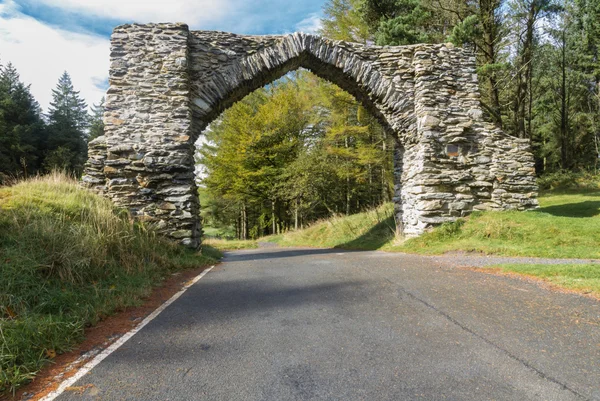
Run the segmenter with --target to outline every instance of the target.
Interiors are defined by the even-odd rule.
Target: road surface
[[[600,400],[600,302],[589,298],[552,291],[531,282],[459,268],[425,257],[378,252],[356,252],[310,249],[259,249],[227,253],[224,263],[214,268],[161,314],[73,386],[83,391],[65,391],[57,400],[279,400]]]

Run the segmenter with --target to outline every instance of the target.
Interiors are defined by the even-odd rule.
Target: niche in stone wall
[[[452,157],[458,157],[459,155],[459,146],[456,144],[447,144],[446,147],[446,152],[447,156]]]

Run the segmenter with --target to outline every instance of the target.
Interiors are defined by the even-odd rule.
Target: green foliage
[[[203,204],[203,217],[209,226],[223,230],[234,226],[237,238],[244,239],[280,232],[340,212],[352,213],[377,204],[388,198],[391,181],[390,139],[373,118],[368,115],[352,96],[333,85],[325,83],[306,71],[300,71],[250,95],[224,112],[221,118],[212,124],[198,161],[202,164],[206,174],[202,181],[205,188],[200,191]]]
[[[406,45],[420,43],[426,43],[431,41],[431,33],[426,29],[427,21],[431,18],[431,14],[424,8],[419,0],[397,0],[395,6],[395,17],[381,20],[376,35],[376,43],[379,45]]]
[[[42,366],[51,360],[54,354],[68,351],[82,338],[85,327],[96,323],[107,315],[131,305],[137,305],[168,273],[184,268],[204,266],[215,262],[214,258],[200,255],[156,237],[155,233],[142,225],[133,223],[126,212],[115,209],[109,201],[80,188],[77,182],[60,175],[52,175],[0,189],[0,337],[0,393],[11,390],[31,379]]]
[[[421,0],[364,0],[360,9],[364,20],[370,27],[375,36],[375,40],[378,45],[403,45],[432,42],[435,32],[435,28],[432,22],[433,15]]]
[[[474,43],[481,34],[480,24],[478,15],[474,14],[470,15],[460,22],[455,25],[449,38],[451,42],[458,46],[461,46],[465,44]]]
[[[12,176],[20,176],[30,174],[35,174],[40,170],[46,138],[45,126],[41,118],[39,106],[31,94],[29,87],[22,83],[15,68],[10,63],[5,67],[0,66],[0,172]]]
[[[329,0],[324,7],[324,11],[325,17],[322,21],[322,28],[320,34],[328,38],[336,40],[342,40],[361,43],[365,43],[373,38],[370,33],[368,24],[365,21],[360,10],[363,0]]]
[[[103,104],[94,107],[92,119],[88,116],[86,104],[74,89],[69,76],[66,72],[62,75],[53,94],[53,99],[47,116],[47,124],[42,119],[40,107],[31,94],[29,87],[21,82],[15,68],[10,63],[5,67],[0,66],[0,185],[8,177],[24,177],[59,169],[80,175],[87,155],[87,139],[88,135],[92,138],[102,134],[103,126],[101,119]]]
[[[538,184],[541,190],[563,190],[600,189],[600,176],[589,172],[574,172],[566,170],[560,170],[555,172],[546,174],[538,179]]]
[[[88,142],[100,136],[104,136],[104,127],[103,118],[105,98],[103,96],[98,105],[93,104],[92,109],[92,113],[90,117],[90,121],[88,138]]]
[[[87,153],[86,131],[89,125],[86,102],[79,96],[79,92],[74,90],[69,74],[65,71],[60,78],[56,88],[52,92],[52,99],[48,114],[48,141],[47,150],[50,157],[45,161],[44,166],[47,171],[63,168],[78,175],[82,172]]]

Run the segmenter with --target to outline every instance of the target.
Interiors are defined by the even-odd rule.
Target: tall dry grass
[[[111,202],[81,188],[77,181],[63,174],[54,173],[46,176],[33,178],[0,188],[0,392],[12,390],[29,379],[55,354],[68,350],[82,338],[84,327],[95,323],[107,315],[127,306],[137,304],[163,278],[175,269],[213,264],[215,259],[185,249],[161,238],[152,229],[132,221],[127,212],[115,208]]]

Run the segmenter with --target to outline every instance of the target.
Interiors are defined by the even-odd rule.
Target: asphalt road
[[[348,252],[333,250],[260,249],[228,253],[225,262],[212,270],[143,329],[75,384],[84,392],[66,391],[58,400],[314,400],[600,400],[600,302],[580,296],[555,292],[530,282],[453,267],[423,257],[375,252]]]

